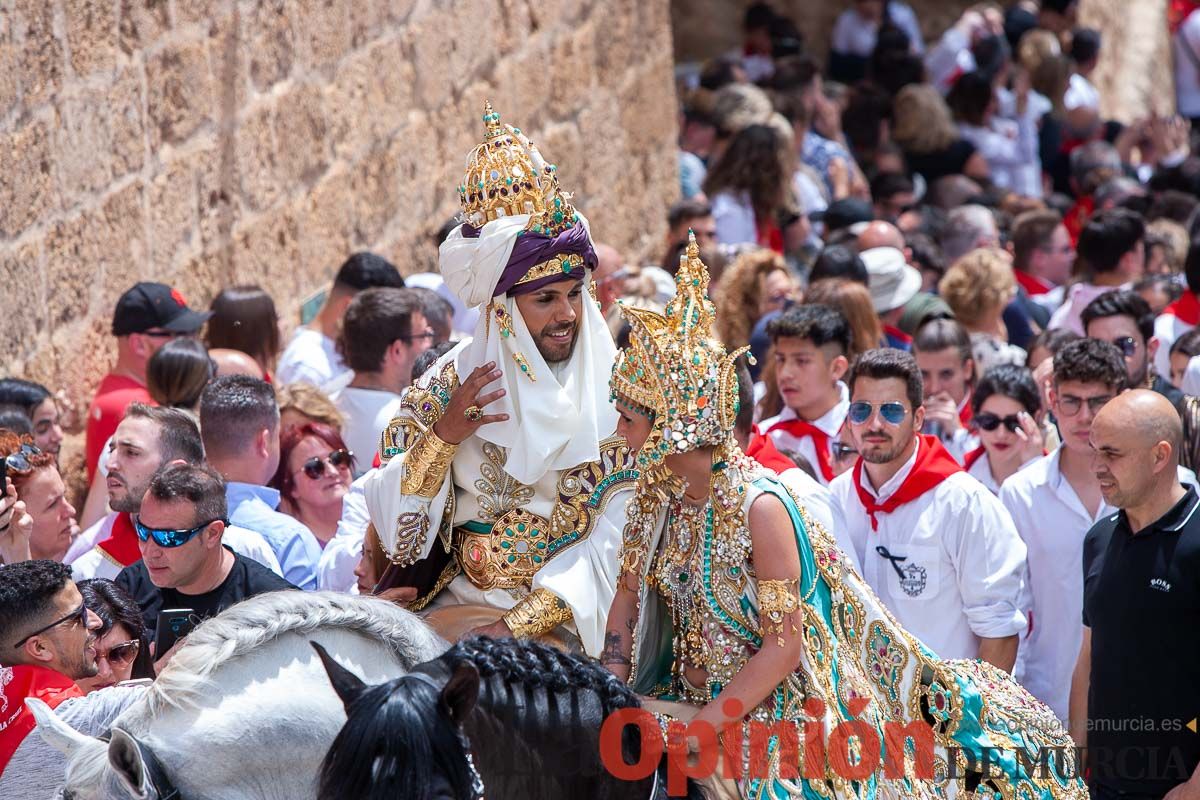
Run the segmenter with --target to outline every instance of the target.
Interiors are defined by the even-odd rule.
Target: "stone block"
[[[410,113],[414,76],[413,65],[403,54],[397,39],[389,37],[347,58],[340,64],[334,80],[327,90],[326,102],[330,141],[335,157],[351,158],[374,142],[390,137],[404,122]]]
[[[330,159],[327,138],[328,129],[321,86],[314,84],[302,84],[276,99],[275,107],[276,117],[274,122],[276,146],[282,157],[277,160],[279,177],[286,192],[311,186],[327,168]]]
[[[270,105],[262,105],[242,119],[234,135],[234,183],[247,207],[254,210],[266,209],[275,203],[283,193],[279,178],[279,160],[282,155],[275,140],[273,120],[274,110]]]
[[[228,243],[233,229],[243,214],[236,149],[237,140],[226,133],[219,138],[201,145],[210,154],[197,163],[197,198],[201,246],[207,250],[212,250]]]
[[[398,212],[401,207],[401,195],[404,194],[404,207],[408,209],[408,201],[416,198],[415,185],[399,181],[399,171],[403,166],[394,159],[394,154],[383,150],[373,151],[350,170],[350,185],[353,204],[354,240],[365,244],[374,243],[382,235],[387,224]]]
[[[77,95],[61,101],[56,107],[57,122],[54,132],[55,157],[63,202],[66,207],[106,186],[111,180],[141,169],[146,157],[142,111],[141,78],[131,67],[119,74],[114,84],[101,95]]]
[[[354,193],[350,171],[340,168],[328,171],[313,190],[297,200],[293,212],[300,224],[300,258],[295,279],[297,299],[315,289],[334,274],[337,268],[350,252],[355,242]]]
[[[179,145],[210,119],[213,111],[213,88],[207,60],[205,40],[201,39],[167,47],[149,57],[145,68],[148,85],[147,105],[151,148],[156,150],[164,144]]]
[[[415,75],[415,102],[424,109],[436,109],[444,103],[455,88],[462,85],[468,77],[454,73],[452,67],[454,52],[457,48],[470,45],[466,41],[458,42],[462,31],[455,30],[444,13],[432,13],[424,16],[404,30],[403,38],[404,48],[410,55]]]
[[[385,24],[390,27],[394,27],[408,23],[413,10],[418,0],[377,0],[378,6],[378,14],[381,20],[381,24]]]
[[[248,103],[250,95],[246,52],[242,38],[245,34],[245,21],[231,13],[220,13],[205,19],[203,25],[208,37],[207,55],[214,88],[215,113],[219,116],[227,116]]]
[[[7,116],[20,99],[21,58],[20,47],[16,41],[13,21],[10,15],[6,23],[0,16],[0,117]]]
[[[307,0],[307,2],[292,4],[291,11],[298,39],[303,45],[300,51],[302,60],[310,66],[319,68],[338,62],[352,47],[352,30],[347,7],[360,0]]]
[[[45,328],[46,292],[46,277],[41,258],[41,240],[35,239],[20,246],[0,248],[0,285],[6,288],[0,292],[0,319],[5,320],[5,335],[0,338],[0,361],[7,365],[26,356]]]
[[[130,54],[146,48],[160,38],[170,27],[168,0],[119,0],[119,17],[118,22],[119,44],[124,53]]]
[[[593,20],[588,20],[572,33],[557,38],[553,44],[546,70],[547,88],[545,94],[549,102],[549,112],[553,118],[560,119],[571,116],[575,110],[590,103],[590,95],[595,89],[597,72],[594,66],[597,59],[597,23]],[[603,49],[608,49],[607,35]]]
[[[183,254],[200,245],[200,236],[197,228],[199,203],[197,195],[198,177],[202,163],[214,158],[214,149],[206,147],[186,154],[177,153],[175,158],[163,165],[158,173],[148,182],[148,218],[150,233],[149,261],[158,269],[166,269],[178,263]]]
[[[76,75],[86,76],[96,72],[111,70],[115,67],[118,43],[116,7],[113,0],[64,0],[64,14],[71,66]]]
[[[47,100],[61,89],[65,61],[63,47],[54,30],[55,5],[41,0],[15,0],[16,17],[23,31],[23,43],[19,50],[18,60],[23,102],[27,108],[31,108]]]
[[[245,39],[245,53],[247,57],[250,78],[256,90],[263,92],[289,75],[295,64],[297,35],[287,10],[289,5],[287,0],[262,0],[244,17]]]
[[[29,122],[14,130],[0,134],[0,162],[5,163],[5,176],[0,182],[0,237],[13,238],[42,218],[54,206],[56,197],[53,176],[54,166],[50,131],[45,122],[39,120]]]
[[[239,282],[256,283],[265,287],[289,286],[293,284],[300,259],[299,244],[299,228],[290,208],[279,207],[250,221],[244,219],[235,231],[231,248],[234,272]]]

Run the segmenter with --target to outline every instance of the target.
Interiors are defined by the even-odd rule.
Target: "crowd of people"
[[[842,656],[839,674],[880,682],[891,657],[977,660],[1012,676],[1088,749],[1092,798],[1200,798],[1200,694],[1193,679],[1200,546],[1196,467],[1200,462],[1200,166],[1186,119],[1151,116],[1123,126],[1102,116],[1103,96],[1090,79],[1104,46],[1098,32],[1075,24],[1075,0],[980,4],[930,42],[911,7],[895,0],[855,0],[835,23],[827,64],[811,56],[796,22],[759,2],[745,12],[743,49],[679,71],[679,200],[666,210],[663,250],[640,264],[598,240],[618,233],[591,230],[535,147],[487,107],[484,143],[469,156],[460,218],[439,232],[439,270],[406,275],[377,253],[352,253],[339,268],[316,316],[286,337],[271,294],[259,286],[223,287],[203,311],[162,283],[140,282],[121,295],[111,316],[115,359],[85,414],[87,492],[68,497],[61,391],[16,376],[0,379],[0,665],[0,796],[51,797],[62,766],[29,732],[19,699],[39,696],[81,730],[96,734],[171,657],[157,650],[165,613],[183,608],[191,625],[259,593],[290,590],[377,594],[430,616],[441,635],[552,636],[651,694],[639,619],[648,590],[668,598],[676,630],[673,697],[702,707],[700,718],[724,726],[716,694],[761,711],[775,657],[792,673],[823,641],[797,614],[808,581],[794,552],[764,531],[794,528],[823,571],[830,552],[850,570],[829,583],[888,617],[890,627],[859,632],[884,661]],[[679,638],[705,609],[688,605],[702,567],[694,546],[722,535],[742,611],[712,603],[726,629]],[[1178,63],[1180,113],[1194,114],[1196,55]],[[1200,19],[1185,2],[1172,29],[1177,52],[1188,53]],[[740,528],[721,490],[751,484]],[[653,482],[669,500],[655,517],[645,487]],[[728,630],[757,631],[748,660],[729,660],[751,641]],[[829,624],[840,642],[856,638],[848,621]],[[736,580],[739,568],[757,576],[756,594]],[[976,674],[960,678],[962,693],[978,692]],[[898,652],[890,635],[921,643]],[[763,488],[762,469],[787,489]]]

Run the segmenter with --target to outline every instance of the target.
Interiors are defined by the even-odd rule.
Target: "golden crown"
[[[485,125],[485,138],[467,157],[465,178],[458,190],[463,214],[467,222],[477,228],[501,217],[526,214],[533,215],[527,230],[554,236],[575,224],[578,218],[566,195],[559,190],[556,165],[546,162],[537,149],[519,129],[500,122],[500,115],[493,110],[490,102],[485,102],[483,121]]]
[[[634,407],[653,420],[653,428],[637,459],[644,468],[656,465],[669,454],[687,452],[703,446],[723,444],[730,438],[739,406],[736,361],[748,348],[729,353],[712,335],[715,309],[708,297],[709,273],[700,258],[695,237],[691,233],[676,276],[676,296],[665,308],[665,316],[650,310],[621,305],[621,311],[631,326],[630,345],[619,353],[610,380],[611,397]]]

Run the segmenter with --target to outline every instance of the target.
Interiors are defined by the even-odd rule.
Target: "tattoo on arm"
[[[619,632],[611,631],[605,635],[605,645],[600,655],[600,663],[604,665],[618,665],[631,666],[631,662],[628,656],[624,654],[622,646],[624,638]]]

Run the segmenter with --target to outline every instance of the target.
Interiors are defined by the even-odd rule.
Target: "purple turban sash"
[[[527,231],[518,236],[509,259],[493,292],[493,296],[508,294],[515,296],[531,293],[551,283],[563,280],[581,280],[586,274],[585,269],[594,269],[597,263],[597,257],[587,231],[581,222],[554,237]],[[533,267],[554,257],[576,254],[584,259],[584,268],[573,267],[569,272],[559,272],[522,284],[517,284]],[[462,227],[463,238],[478,238],[480,230],[465,222]]]

